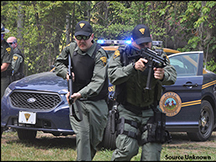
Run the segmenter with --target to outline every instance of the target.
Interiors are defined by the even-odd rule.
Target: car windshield
[[[168,58],[170,59],[170,64],[174,66],[176,70],[178,75],[181,76],[193,76],[197,75],[198,67],[198,58],[199,54],[194,54],[195,53],[191,54],[177,55],[176,55],[172,57]]]

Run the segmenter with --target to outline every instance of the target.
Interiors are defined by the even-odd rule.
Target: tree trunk
[[[24,17],[22,8],[23,4],[23,3],[22,1],[18,1],[18,11],[17,26],[17,34],[18,32],[17,37],[18,41],[19,39],[18,46],[18,47],[21,51],[24,57],[25,57],[24,50],[24,41],[22,33],[23,29],[23,17]],[[28,69],[24,69],[24,74],[27,75],[27,73],[25,71],[29,70]]]

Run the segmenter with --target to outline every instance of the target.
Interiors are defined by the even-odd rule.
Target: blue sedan
[[[37,74],[31,75],[10,84],[7,88],[1,102],[1,133],[9,127],[17,130],[19,139],[35,139],[37,131],[42,131],[47,133],[51,133],[56,136],[61,135],[72,135],[75,133],[71,128],[69,120],[69,108],[66,99],[66,94],[68,90],[67,85],[67,81],[57,76],[52,72],[45,72]],[[164,86],[165,90],[162,96],[159,104],[160,108],[166,115],[166,128],[172,132],[187,132],[189,137],[193,140],[203,141],[207,140],[216,129],[216,74],[212,72],[203,69],[203,51],[196,51],[194,52],[188,52],[169,55],[170,62],[176,69],[178,74],[176,84],[169,86]],[[109,131],[105,130],[104,138],[106,145],[105,147],[110,147],[114,141],[115,137]],[[114,88],[110,83],[109,88],[110,96],[112,96]]]

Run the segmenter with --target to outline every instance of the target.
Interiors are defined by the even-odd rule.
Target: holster
[[[143,132],[147,131],[147,138],[142,140],[141,141],[141,145],[142,145],[148,142],[156,142],[161,143],[170,142],[172,138],[168,131],[166,130],[165,126],[166,118],[166,114],[159,111],[156,111],[153,117],[150,117],[150,118],[147,123],[143,128],[141,131]]]
[[[119,117],[119,114],[117,108],[117,104],[114,104],[114,105],[110,111],[109,112],[109,120],[110,124],[109,122],[110,126],[110,130],[112,134],[114,134],[116,130],[117,121]]]

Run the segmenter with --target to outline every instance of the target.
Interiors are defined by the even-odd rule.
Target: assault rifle
[[[166,56],[162,57],[159,56],[155,51],[151,50],[148,48],[142,48],[141,50],[137,49],[136,48],[137,53],[133,55],[129,56],[127,56],[128,61],[129,60],[134,59],[137,61],[141,58],[144,58],[148,60],[148,62],[145,66],[149,68],[147,80],[146,87],[145,89],[150,90],[151,90],[151,78],[153,70],[154,67],[158,68],[162,68],[168,65],[168,60],[167,62]]]
[[[73,94],[73,83],[72,76],[72,72],[71,57],[69,52],[68,55],[68,59],[69,63],[68,68],[69,76],[68,85],[68,89],[70,93],[69,100],[69,107],[71,111],[70,110],[70,115],[72,116],[79,122],[81,121],[83,117],[82,118],[82,114],[79,103],[77,102],[76,101],[74,104],[73,99],[72,97],[71,99],[71,95]],[[78,110],[79,116],[80,118],[77,117],[74,106],[75,103],[76,103]]]

